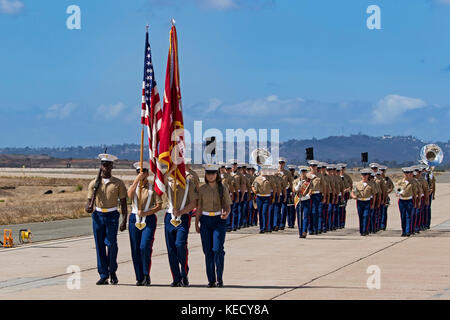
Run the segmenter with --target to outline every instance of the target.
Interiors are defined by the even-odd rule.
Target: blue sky
[[[140,132],[139,120],[143,66],[145,24],[149,24],[153,59],[159,90],[163,91],[169,40],[170,18],[175,17],[178,32],[181,84],[186,129],[192,129],[194,120],[203,120],[203,128],[257,128],[280,128],[280,139],[321,137],[362,132],[371,135],[413,135],[425,140],[449,140],[450,134],[450,0],[348,0],[344,1],[324,0],[145,0],[123,1],[89,0],[0,0],[0,118],[0,147],[93,145],[132,142],[138,143]],[[81,30],[70,30],[66,28],[67,6],[77,4],[81,10]],[[381,30],[369,30],[366,25],[368,6],[374,4],[381,8]]]

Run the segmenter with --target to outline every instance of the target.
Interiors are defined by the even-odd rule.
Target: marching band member
[[[317,169],[319,162],[315,160],[309,160],[308,163],[310,167],[310,171],[308,174],[308,178],[311,179],[311,185],[309,193],[312,202],[311,205],[312,229],[309,234],[317,235],[319,232],[318,218],[320,213],[319,210],[319,205],[323,200],[324,184],[321,179],[318,175],[318,169]]]
[[[344,209],[345,197],[345,191],[346,189],[345,184],[344,177],[342,174],[342,167],[338,165],[336,167],[336,176],[339,188],[338,193],[337,213],[337,217],[336,221],[335,226],[337,229],[341,229],[343,224]]]
[[[238,198],[238,195],[236,197],[236,193],[238,194],[238,190],[239,188],[235,181],[235,180],[232,174],[232,171],[234,161],[235,160],[229,160],[229,162],[225,164],[225,169],[226,173],[224,173],[224,178],[228,182],[227,185],[228,189],[229,189],[231,201],[232,201],[231,206],[231,212],[228,216],[227,221],[227,232],[231,232],[233,228],[233,222],[235,206]],[[232,164],[230,161],[231,161],[233,162]]]
[[[279,229],[284,230],[286,223],[287,219],[289,229],[290,228],[294,228],[293,224],[295,223],[295,217],[290,216],[289,214],[288,199],[290,198],[290,194],[292,189],[293,178],[290,172],[285,168],[286,164],[286,159],[281,157],[280,157],[278,161],[277,175],[279,175],[283,180],[282,193],[282,197],[280,201],[281,203],[281,219],[279,225],[278,224]]]
[[[152,185],[148,182],[149,170],[149,162],[143,162],[142,172],[140,172],[140,162],[133,164],[136,169],[137,176],[128,190],[128,196],[132,201],[132,211],[129,220],[129,233],[132,257],[137,286],[150,286],[151,282],[150,276],[152,249],[157,223],[157,218],[156,214],[162,207],[162,199],[154,190]],[[142,184],[142,193],[141,195],[139,189]]]
[[[387,216],[388,207],[390,203],[390,199],[389,194],[393,191],[394,187],[394,183],[393,183],[391,178],[385,175],[387,168],[387,166],[380,166],[381,176],[385,183],[387,189],[386,191],[386,195],[385,204],[382,208],[382,215],[380,228],[383,230],[386,230],[387,224],[387,220],[388,214]]]
[[[359,220],[359,228],[361,236],[368,236],[369,232],[370,211],[373,210],[374,205],[373,196],[374,196],[373,185],[369,181],[369,177],[371,173],[371,169],[363,169],[360,171],[361,175],[361,181],[357,182],[351,193],[351,197],[357,200],[357,208]]]
[[[345,185],[344,202],[343,213],[343,217],[342,221],[341,228],[345,228],[346,216],[346,209],[348,201],[350,197],[350,193],[353,187],[353,181],[351,177],[345,172],[347,164],[343,163],[339,163],[338,165],[341,166],[342,170],[341,173],[342,173]]]
[[[399,199],[399,208],[401,216],[402,237],[409,236],[411,235],[411,221],[412,213],[414,209],[414,203],[417,191],[415,183],[413,181],[412,168],[406,167],[401,169],[405,176],[397,182],[397,190],[396,194]]]
[[[205,184],[200,187],[198,197],[198,208],[196,222],[196,230],[201,236],[202,246],[205,256],[206,270],[208,281],[208,287],[223,287],[224,254],[225,256],[224,246],[226,231],[226,220],[230,212],[230,207],[231,201],[227,187],[222,184],[218,171],[218,166],[213,164],[207,164],[205,167]]]
[[[295,200],[295,207],[297,214],[297,216],[299,235],[300,238],[306,238],[308,230],[309,225],[311,204],[311,200],[309,192],[311,179],[310,180],[307,176],[308,167],[304,166],[299,166],[300,175],[293,183],[294,191],[296,195]]]
[[[256,196],[258,215],[259,224],[260,228],[260,233],[264,233],[268,228],[269,209],[271,198],[271,194],[275,187],[275,186],[269,174],[269,168],[266,164],[261,167],[261,174],[256,177],[252,185],[253,192]]]

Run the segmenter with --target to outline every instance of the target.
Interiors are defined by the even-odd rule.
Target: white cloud
[[[412,110],[426,107],[427,103],[420,99],[413,98],[396,95],[391,94],[386,96],[378,102],[374,110],[373,109],[374,121],[376,123],[389,123],[393,122],[406,112]]]
[[[213,9],[219,10],[223,10],[232,9],[237,7],[237,5],[234,0],[201,0],[202,3],[207,7]]]
[[[55,104],[51,106],[47,109],[47,111],[44,116],[49,119],[64,119],[68,117],[77,106],[76,104],[72,103],[69,103],[65,104]]]
[[[234,113],[240,114],[243,112],[250,114],[254,117],[266,117],[268,116],[273,117],[276,113],[278,120],[283,116],[289,117],[307,110],[302,107],[305,101],[301,98],[285,99],[286,100],[280,99],[275,95],[271,95],[267,97],[250,100],[230,105],[225,105],[220,109],[227,114]]]
[[[118,117],[126,107],[125,106],[122,102],[118,102],[118,103],[111,105],[100,105],[97,109],[97,116],[100,116],[106,119],[110,119]]]
[[[206,112],[212,112],[216,111],[219,106],[224,102],[216,98],[211,98],[209,102],[209,106],[206,110]]]
[[[24,6],[23,2],[19,0],[0,0],[0,11],[1,13],[10,14],[15,14],[20,12]]]
[[[450,5],[450,0],[433,0],[436,2],[442,4]]]

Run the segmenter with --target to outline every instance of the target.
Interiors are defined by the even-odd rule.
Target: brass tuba
[[[268,158],[269,159],[271,157],[271,153],[267,150],[263,148],[257,148],[251,153],[251,157],[252,159],[259,167],[265,164]]]
[[[428,144],[423,147],[422,148],[420,152],[420,157],[423,163],[429,166],[436,166],[442,163],[444,154],[442,150],[438,145],[434,144]]]

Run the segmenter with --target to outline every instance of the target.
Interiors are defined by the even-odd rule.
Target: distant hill
[[[360,166],[361,152],[369,152],[369,162],[380,162],[392,167],[396,167],[418,163],[420,149],[428,143],[411,136],[389,136],[375,137],[359,134],[348,136],[332,136],[321,139],[309,139],[303,140],[291,139],[280,144],[280,156],[286,157],[290,163],[297,164],[305,163],[305,148],[314,147],[314,155],[316,159],[328,162],[345,161],[351,166]],[[104,152],[104,146],[78,146],[76,147],[50,148],[0,148],[0,158],[4,158],[8,155],[38,155],[49,158],[70,159],[95,159],[99,153]],[[116,155],[122,160],[135,160],[139,158],[140,146],[135,144],[108,145],[108,153]],[[445,142],[434,142],[442,148],[444,153],[444,167],[450,167],[450,141]],[[248,144],[246,144],[246,153],[248,162]]]

